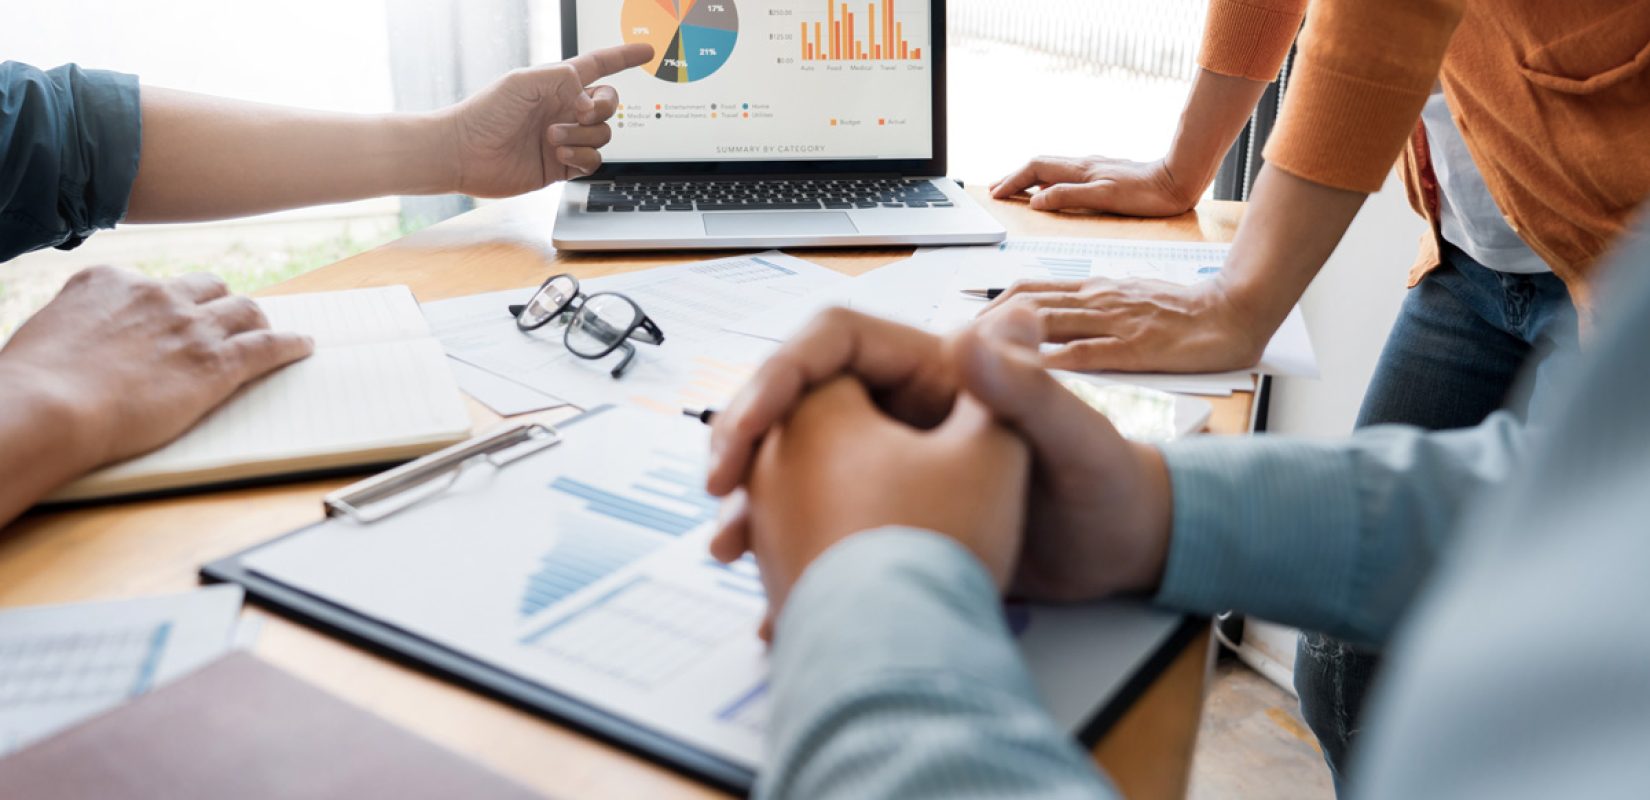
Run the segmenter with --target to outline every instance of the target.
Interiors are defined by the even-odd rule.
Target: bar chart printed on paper
[[[762,745],[749,711],[735,719],[719,713],[765,679],[765,649],[756,635],[766,600],[753,560],[724,565],[706,556],[719,501],[703,491],[708,428],[679,414],[660,415],[632,406],[611,406],[561,427],[562,443],[501,470],[455,485],[449,495],[376,523],[307,534],[248,558],[253,569],[519,675],[742,764],[755,766]],[[481,524],[483,520],[512,520],[511,525]]]

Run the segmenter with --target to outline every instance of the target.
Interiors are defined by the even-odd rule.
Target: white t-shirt
[[[1421,117],[1428,138],[1432,165],[1439,187],[1439,220],[1442,237],[1484,266],[1500,272],[1528,274],[1550,272],[1550,268],[1510,227],[1488,190],[1482,175],[1474,163],[1441,91],[1435,90],[1425,105]]]

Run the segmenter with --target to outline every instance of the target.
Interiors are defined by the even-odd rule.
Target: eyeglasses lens
[[[610,350],[627,336],[640,317],[640,312],[634,304],[621,296],[609,294],[599,294],[588,297],[573,319],[566,338],[567,346],[578,355],[591,358],[598,357]]]
[[[528,327],[535,327],[545,324],[552,318],[563,310],[576,291],[576,284],[569,278],[559,277],[550,281],[539,290],[523,308],[518,318],[521,324]]]

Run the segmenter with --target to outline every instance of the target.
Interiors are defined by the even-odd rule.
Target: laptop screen
[[[934,157],[930,0],[576,0],[577,45],[580,52],[628,42],[647,42],[656,50],[653,62],[604,81],[617,89],[621,103],[603,159],[608,163],[924,160]]]

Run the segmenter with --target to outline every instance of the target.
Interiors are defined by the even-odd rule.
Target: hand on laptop
[[[949,535],[978,557],[1000,586],[1006,585],[1017,559],[1025,499],[1027,458],[1025,445],[976,402],[965,395],[942,425],[924,431],[893,419],[877,408],[865,386],[852,376],[841,375],[807,393],[788,416],[763,439],[747,483],[747,542],[758,561],[769,601],[769,617],[776,620],[793,585],[814,560],[838,542],[852,535],[890,525],[902,525]]]
[[[1038,186],[1042,189],[1030,197],[1031,208],[1044,211],[1083,210],[1146,217],[1173,216],[1187,212],[1195,205],[1204,187],[1185,186],[1174,177],[1164,160],[1141,162],[1093,156],[1082,158],[1046,156],[1036,158],[991,186],[992,197],[1003,200]]]
[[[1025,540],[1013,582],[1014,591],[1032,598],[1068,600],[1150,588],[1159,582],[1168,545],[1170,503],[1168,477],[1156,448],[1125,442],[1102,416],[1062,387],[1042,366],[1035,346],[1039,335],[1036,315],[1014,308],[945,339],[890,322],[844,310],[830,310],[779,350],[714,422],[708,490],[720,496],[748,486],[747,507],[724,523],[711,547],[715,557],[732,561],[765,537],[789,535],[783,528],[762,528],[779,514],[764,507],[775,495],[757,492],[759,473],[771,466],[757,454],[768,434],[811,399],[810,392],[843,375],[854,376],[881,408],[880,424],[942,430],[973,401],[956,401],[963,390],[1024,439],[1032,450],[1031,482],[1024,521]],[[827,493],[847,483],[899,503],[911,478],[874,477],[878,456],[847,451],[854,468],[810,477],[839,484],[816,489]],[[882,519],[854,518],[852,523],[869,526],[899,522],[884,506]],[[781,568],[776,580],[787,586],[799,573],[794,563]]]
[[[541,188],[550,183],[593,173],[602,163],[598,149],[611,141],[611,130],[606,123],[617,110],[618,98],[613,87],[591,85],[602,78],[648,62],[654,53],[651,45],[633,44],[593,51],[562,62],[516,70],[493,82],[490,86],[443,112],[451,117],[460,172],[457,191],[480,197],[505,197]]]
[[[1262,358],[1270,332],[1256,330],[1251,315],[1243,313],[1220,278],[1185,285],[1162,281],[1095,278],[1081,281],[1022,281],[1013,285],[979,314],[984,319],[1012,308],[1030,309],[1040,317],[1043,341],[1062,346],[1042,354],[1048,368],[1082,371],[1113,370],[1135,372],[1218,372],[1251,368]]]
[[[50,465],[70,472],[58,478],[66,480],[98,466],[143,453],[176,438],[245,383],[310,354],[312,341],[297,334],[271,331],[260,309],[247,298],[231,296],[221,279],[200,273],[160,282],[129,271],[99,267],[75,274],[56,298],[22,326],[0,351],[0,383],[29,391],[57,412],[40,418],[63,421],[58,450],[65,463]]]

